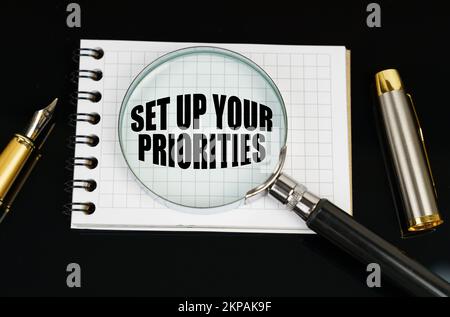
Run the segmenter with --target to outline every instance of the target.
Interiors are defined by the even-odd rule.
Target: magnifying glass
[[[225,212],[266,194],[270,195],[286,208],[300,216],[311,229],[364,262],[379,264],[383,273],[414,294],[442,296],[449,293],[448,284],[416,262],[405,256],[402,252],[361,225],[345,212],[327,200],[323,199],[308,191],[306,187],[282,172],[287,150],[288,121],[284,102],[281,94],[272,79],[256,64],[240,54],[217,47],[191,47],[169,53],[159,58],[149,65],[138,75],[130,86],[122,103],[119,118],[119,140],[122,152],[130,169],[142,186],[157,200],[171,208],[188,212],[202,213]]]

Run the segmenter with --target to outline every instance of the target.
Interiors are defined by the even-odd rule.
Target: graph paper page
[[[97,187],[92,193],[76,187],[73,192],[73,202],[93,202],[97,208],[91,216],[80,212],[73,212],[71,226],[80,229],[199,231],[305,233],[311,232],[297,215],[284,209],[269,197],[264,197],[233,210],[205,215],[172,210],[155,201],[139,183],[128,168],[121,151],[118,139],[118,116],[123,98],[130,84],[143,68],[160,56],[181,48],[203,45],[220,47],[237,52],[249,58],[267,72],[278,87],[286,104],[288,123],[287,155],[283,171],[308,187],[310,191],[330,200],[343,209],[351,210],[349,107],[347,98],[346,47],[330,46],[301,46],[279,45],[194,43],[81,40],[80,48],[102,48],[105,55],[100,59],[80,56],[80,70],[100,69],[103,73],[103,78],[97,82],[87,78],[79,78],[79,91],[99,91],[103,97],[95,104],[87,100],[78,100],[77,113],[99,113],[102,119],[95,125],[81,121],[77,123],[76,135],[97,135],[101,142],[95,147],[77,143],[74,157],[97,157],[100,164],[93,170],[79,165],[74,170],[74,179],[91,179],[97,181]]]

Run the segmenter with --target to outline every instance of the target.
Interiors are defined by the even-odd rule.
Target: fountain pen
[[[57,99],[54,99],[47,107],[35,112],[27,128],[24,133],[16,133],[0,155],[0,207],[4,207],[2,205],[6,204],[7,197],[9,192],[13,187],[19,175],[30,158],[33,151],[38,147],[37,143],[39,142],[38,136],[49,134],[44,132],[50,130],[46,127],[53,127],[48,125],[52,118],[57,103]],[[9,209],[9,205],[5,207]]]

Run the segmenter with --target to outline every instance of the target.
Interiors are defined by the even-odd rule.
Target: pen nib
[[[55,108],[58,101],[58,98],[55,98],[48,106],[43,109],[45,110],[51,114],[52,113],[53,113]]]
[[[30,140],[35,141],[37,137],[45,127],[52,117],[57,104],[58,98],[55,98],[48,106],[34,113],[33,117],[26,131],[25,136],[29,138]]]

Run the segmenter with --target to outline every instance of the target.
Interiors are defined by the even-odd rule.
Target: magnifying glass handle
[[[307,188],[282,173],[269,190],[269,194],[305,220],[308,227],[365,264],[376,263],[380,266],[381,272],[399,286],[415,296],[433,296],[446,297],[450,296],[450,284],[436,275],[420,264],[407,256],[400,250],[359,223],[352,217],[326,199],[321,199],[307,191]]]

